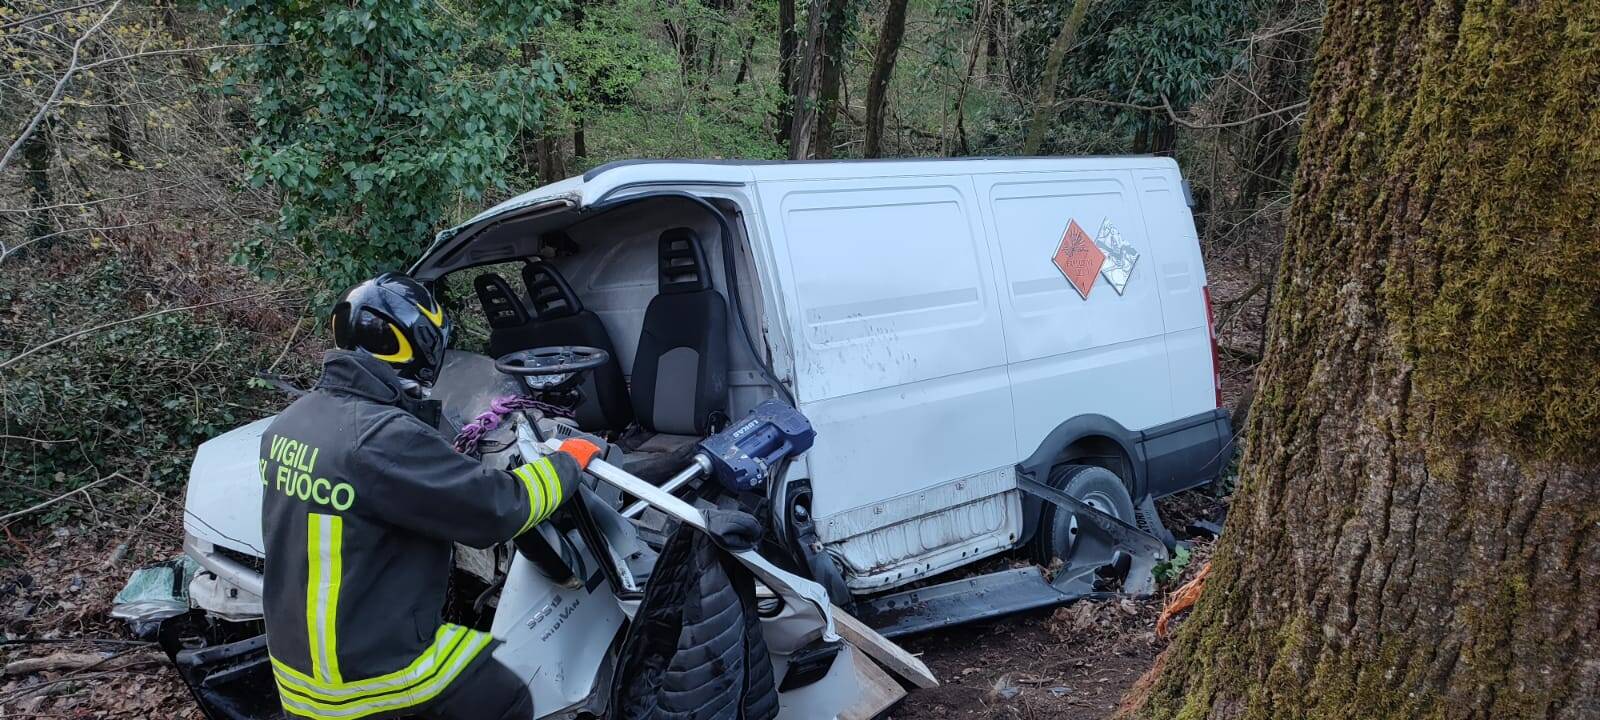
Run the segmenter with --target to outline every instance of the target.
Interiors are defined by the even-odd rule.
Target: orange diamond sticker
[[[1051,261],[1086,301],[1105,260],[1105,254],[1085,231],[1073,220],[1069,220],[1069,224]]]

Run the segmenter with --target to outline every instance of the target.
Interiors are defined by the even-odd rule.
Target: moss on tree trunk
[[[1152,718],[1600,718],[1600,3],[1555,1],[1392,2],[1333,0],[1329,5],[1257,398],[1249,422],[1240,488],[1205,594],[1133,704],[1135,715]]]

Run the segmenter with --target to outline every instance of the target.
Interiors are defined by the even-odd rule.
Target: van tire
[[[1056,466],[1051,473],[1049,484],[1076,498],[1131,525],[1137,524],[1136,511],[1126,486],[1122,479],[1109,469],[1091,465],[1064,464]],[[1063,558],[1070,554],[1073,540],[1069,517],[1064,513],[1058,518],[1057,507],[1047,502],[1041,514],[1039,531],[1032,544],[1035,561],[1048,568],[1056,558]]]

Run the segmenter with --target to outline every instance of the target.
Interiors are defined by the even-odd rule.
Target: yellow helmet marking
[[[410,343],[395,325],[391,324],[389,326],[398,343],[399,347],[395,353],[389,354],[372,354],[376,358],[387,362],[399,364],[411,361],[414,357],[414,353]]]
[[[437,327],[442,327],[444,318],[443,309],[437,306],[431,310],[417,303],[418,309]]]

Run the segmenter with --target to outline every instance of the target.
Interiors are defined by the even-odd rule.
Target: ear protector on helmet
[[[335,346],[343,349],[363,351],[394,366],[400,376],[427,385],[436,381],[448,344],[450,325],[442,307],[427,289],[410,277],[400,273],[386,273],[349,289],[334,307],[332,321]]]

